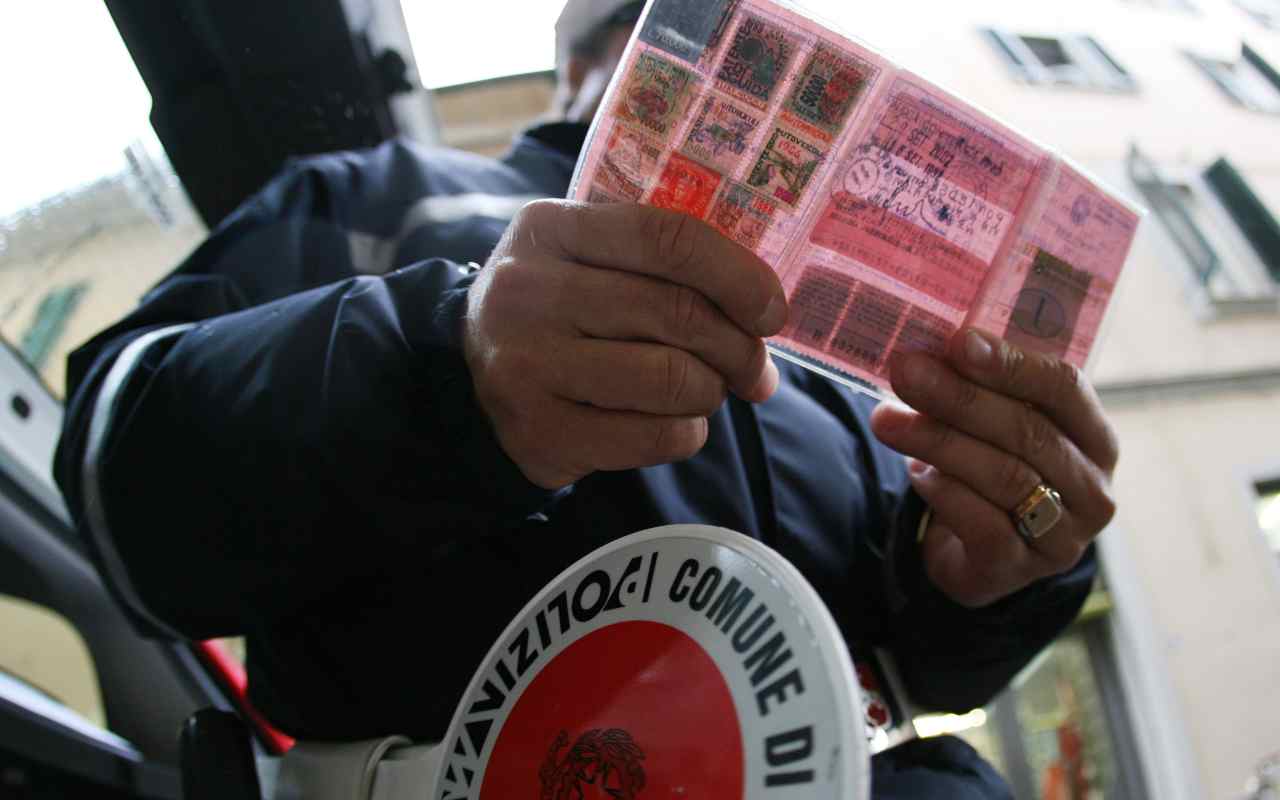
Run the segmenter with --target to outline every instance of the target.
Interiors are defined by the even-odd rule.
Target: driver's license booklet
[[[889,357],[900,351],[941,352],[952,333],[963,325],[976,327],[1084,367],[1143,213],[1052,152],[866,46],[772,0],[651,0],[593,124],[569,197],[590,202],[637,202],[691,213],[758,254],[778,272],[792,306],[788,325],[769,345],[775,352],[872,394],[887,389]]]

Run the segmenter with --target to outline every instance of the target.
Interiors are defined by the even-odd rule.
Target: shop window
[[[984,32],[1018,80],[1039,85],[1062,85],[1113,91],[1134,91],[1136,84],[1129,72],[1093,38],[1088,36],[1047,36],[1015,34],[996,29],[988,29]]]
[[[1115,752],[1097,679],[1090,663],[1090,655],[1084,637],[1077,634],[1065,637],[1054,645],[1048,657],[1019,681],[1013,692],[1012,703],[1022,741],[1022,746],[1039,797],[1082,798],[1110,794],[1105,790],[1116,785]]]
[[[914,720],[918,736],[953,734],[967,741],[1007,779],[1016,797],[1141,800],[1146,794],[1109,636],[1110,601],[1101,587],[1091,595],[1075,624],[1025,669],[991,705],[965,714],[930,715]]]
[[[1223,157],[1204,169],[1171,169],[1158,166],[1134,145],[1128,157],[1128,174],[1153,213],[1184,255],[1188,269],[1211,303],[1253,303],[1257,308],[1275,310],[1276,284],[1280,281],[1280,225],[1266,205],[1251,188],[1243,174]]]
[[[1280,73],[1261,55],[1246,44],[1242,46],[1241,59],[1231,62],[1209,58],[1193,53],[1188,54],[1193,61],[1234,103],[1251,110],[1272,113],[1280,113]]]

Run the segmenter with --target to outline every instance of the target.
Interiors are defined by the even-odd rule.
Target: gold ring
[[[917,543],[923,542],[927,529],[932,517],[933,509],[931,506],[926,506],[917,528],[916,539]]]
[[[1064,516],[1065,511],[1060,494],[1055,490],[1044,484],[1039,484],[1018,506],[1011,516],[1020,535],[1027,540],[1035,540],[1049,532]]]

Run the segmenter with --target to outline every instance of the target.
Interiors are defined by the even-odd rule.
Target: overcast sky
[[[423,82],[430,88],[474,81],[497,76],[551,69],[554,61],[554,25],[565,0],[462,0],[455,2],[436,0],[403,0],[403,9]]]
[[[0,127],[0,217],[64,190],[117,170],[123,165],[123,148],[147,129],[150,100],[101,0],[19,0],[0,3],[0,93],[5,105],[4,125]]]

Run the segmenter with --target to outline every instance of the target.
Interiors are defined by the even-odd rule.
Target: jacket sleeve
[[[197,638],[232,634],[290,617],[355,580],[377,578],[389,563],[425,558],[463,536],[502,530],[541,508],[549,494],[528,482],[501,449],[476,404],[458,339],[469,279],[457,264],[443,259],[420,261],[385,276],[353,276],[333,181],[360,177],[297,165],[233,215],[129,316],[76,351],[69,360],[69,399],[55,465],[56,478],[112,589],[144,631]]]
[[[870,429],[869,416],[875,402],[863,397],[849,400],[824,399],[844,419],[860,449],[862,472],[868,487],[864,536],[857,537],[859,548],[844,600],[856,611],[876,610],[859,615],[859,629],[852,631],[852,642],[884,649],[893,657],[911,703],[924,709],[962,713],[987,704],[1011,679],[1074,620],[1090,590],[1097,568],[1094,547],[1070,571],[1038,581],[988,607],[969,609],[949,599],[926,575],[915,537],[926,504],[910,486],[904,457],[880,443]],[[813,390],[820,393],[832,391],[824,387]]]
[[[926,504],[910,488],[904,493],[885,553],[885,582],[891,610],[883,644],[892,654],[913,704],[931,710],[963,713],[988,703],[1042,650],[1072,623],[1090,592],[1097,569],[1096,549],[1091,545],[1078,563],[1066,572],[1040,580],[988,606],[977,609],[967,608],[951,600],[932,583],[925,573],[916,542],[917,528]]]

